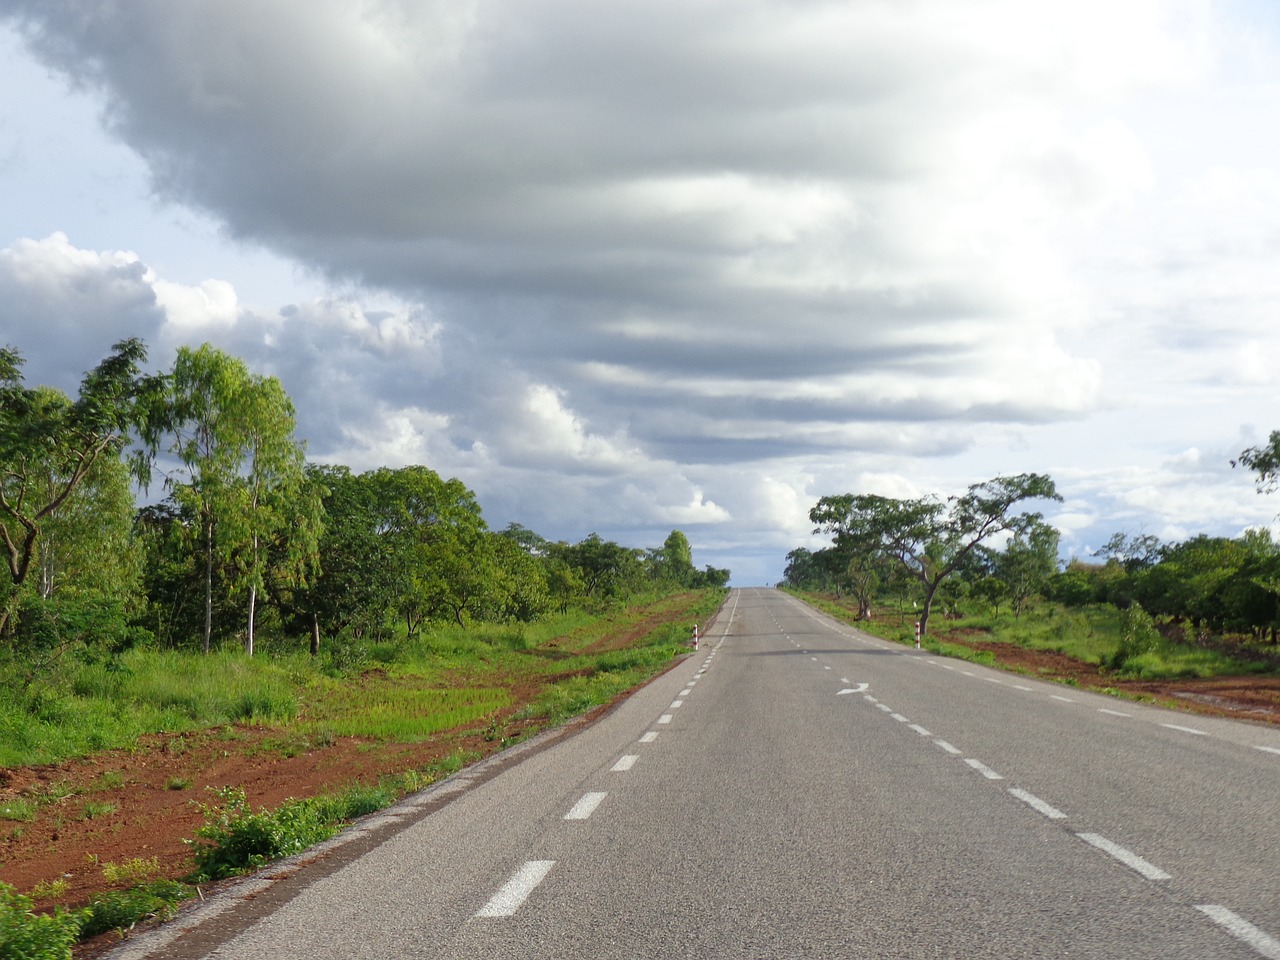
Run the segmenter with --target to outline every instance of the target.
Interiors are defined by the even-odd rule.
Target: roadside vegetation
[[[628,547],[593,533],[576,543],[549,540],[517,523],[491,530],[472,491],[420,464],[355,473],[344,465],[309,463],[295,429],[295,411],[281,384],[208,345],[180,349],[171,370],[147,373],[145,345],[126,339],[85,376],[77,396],[23,382],[23,356],[12,346],[0,350],[0,818],[0,958],[66,956],[69,939],[169,916],[198,883],[248,870],[329,836],[344,824],[485,754],[610,701],[662,671],[684,650],[694,624],[709,621],[723,600],[730,571],[692,565],[692,545],[678,529],[656,547]],[[205,811],[184,873],[131,856],[107,864],[90,899],[53,873],[20,892],[3,881],[11,852],[36,839],[55,847],[70,825],[103,820],[126,826],[118,794],[129,786],[120,771],[104,771],[102,783],[40,779],[38,789],[11,790],[12,773],[160,743],[183,751],[186,737],[215,729],[226,739],[223,755],[251,747],[287,757],[353,742],[371,750],[441,741],[479,743],[382,776],[374,783],[318,782],[315,792],[264,810],[234,782],[189,800]],[[172,777],[163,790],[181,793],[198,787],[199,771]]]
[[[928,649],[990,663],[1015,650],[1051,652],[1095,668],[1098,676],[1129,680],[1180,680],[1280,674],[1280,546],[1266,529],[1250,529],[1237,538],[1199,536],[1168,544],[1148,535],[1115,534],[1093,558],[1059,563],[1059,533],[1027,505],[1059,499],[1049,478],[1028,474],[973,485],[965,495],[945,501],[935,497],[906,500],[847,494],[822,497],[809,513],[816,532],[832,536],[832,545],[814,551],[801,547],[788,554],[783,586],[803,594],[813,603],[885,638],[914,643],[918,628]],[[1280,462],[1280,434],[1273,434],[1268,447],[1243,451],[1240,462],[1256,471],[1259,490],[1268,493],[1275,485],[1275,465]]]

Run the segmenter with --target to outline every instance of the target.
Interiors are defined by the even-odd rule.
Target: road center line
[[[1098,849],[1108,854],[1151,880],[1164,880],[1171,879],[1171,875],[1160,869],[1136,854],[1097,834],[1089,833],[1077,833],[1078,837]]]
[[[639,740],[640,743],[653,743],[657,738],[659,734],[655,731],[649,731],[642,735],[642,736]]]
[[[943,739],[935,739],[934,743],[947,752],[953,755],[959,755],[962,751]]]
[[[892,712],[892,708],[884,703],[876,703],[877,708],[885,712]]]
[[[570,810],[564,817],[565,820],[587,820],[608,794],[604,792],[589,792],[582,797]]]
[[[1256,745],[1255,749],[1275,754],[1280,754],[1280,748],[1277,748],[1268,746]]]
[[[923,736],[931,736],[931,732],[917,724],[912,724],[908,727]]]
[[[1051,698],[1059,701],[1069,703],[1073,703],[1077,701],[1074,699],[1058,695],[1050,695]]]
[[[1113,716],[1122,717],[1131,717],[1131,714],[1126,713],[1105,708],[1099,708],[1098,711],[1099,712]]]
[[[1221,905],[1196,905],[1196,908],[1222,927],[1229,933],[1253,949],[1262,956],[1274,960],[1280,960],[1280,942],[1244,919]]]
[[[1161,723],[1160,725],[1170,729],[1191,734],[1207,736],[1209,732],[1193,728],[1166,723]]]
[[[681,707],[684,701],[680,699],[676,699],[670,705],[669,709],[677,709]]]
[[[1014,684],[1013,687],[1015,689],[1026,692],[1034,692],[1034,688],[1022,685]]]
[[[527,861],[489,902],[476,913],[475,917],[508,917],[513,916],[530,894],[545,878],[554,865],[555,860]]]
[[[967,758],[963,761],[989,780],[1000,780],[1005,778],[993,770],[986,766],[978,760],[973,758]]]
[[[657,721],[658,724],[667,724],[671,723],[672,719],[672,714],[664,714],[659,717]]]
[[[1010,788],[1009,793],[1026,803],[1045,816],[1051,819],[1065,819],[1067,815],[1029,792],[1016,788]]]
[[[891,718],[899,722],[908,722],[908,718],[898,713],[895,712],[890,714]]]
[[[611,769],[611,772],[624,772],[630,770],[638,759],[638,755],[625,755],[619,759]]]

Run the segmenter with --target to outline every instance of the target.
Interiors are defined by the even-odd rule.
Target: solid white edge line
[[[563,819],[568,820],[587,820],[607,795],[607,792],[588,792],[573,806]]]
[[[1193,728],[1166,723],[1161,723],[1160,725],[1167,728],[1181,732],[1197,735],[1209,736],[1209,732]]]
[[[631,769],[638,759],[638,755],[625,755],[619,759],[611,769],[611,772],[625,772]]]
[[[943,739],[935,739],[934,743],[950,754],[957,755],[961,754],[962,751]]]
[[[1280,748],[1271,747],[1269,746],[1255,745],[1254,749],[1280,755]]]
[[[1233,912],[1219,905],[1196,905],[1196,908],[1229,933],[1269,960],[1280,960],[1280,942]]]
[[[486,905],[476,912],[475,917],[508,917],[513,916],[530,894],[545,878],[554,865],[555,860],[527,861]]]
[[[1021,800],[1045,816],[1051,819],[1066,819],[1066,814],[1050,805],[1029,792],[1016,788],[1009,788],[1009,793]]]
[[[1108,854],[1151,880],[1164,880],[1171,879],[1171,875],[1160,869],[1136,854],[1098,834],[1088,833],[1079,833],[1075,835],[1100,850]]]
[[[966,758],[964,762],[978,772],[988,779],[995,780],[999,780],[1004,779],[1004,777],[988,767],[979,760],[972,758]]]

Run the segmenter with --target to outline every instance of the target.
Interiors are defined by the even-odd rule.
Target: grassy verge
[[[1201,646],[1183,632],[1167,629],[1161,632],[1139,608],[1122,610],[1104,604],[1071,609],[1043,601],[1029,606],[1020,616],[970,608],[947,620],[935,613],[923,646],[939,654],[991,665],[999,659],[992,647],[1003,646],[1057,653],[1121,680],[1176,680],[1276,673],[1275,663],[1264,657],[1236,655],[1221,646]],[[914,644],[915,612],[880,607],[871,621],[857,621],[857,609],[823,594],[796,593],[809,604],[868,633],[902,644]]]

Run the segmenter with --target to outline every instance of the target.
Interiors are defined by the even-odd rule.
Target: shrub
[[[140,922],[155,920],[162,921],[170,919],[175,915],[179,904],[193,894],[190,888],[176,881],[161,879],[121,892],[105,893],[92,898],[80,934],[82,940],[110,930],[127,931]]]
[[[17,893],[13,887],[0,882],[0,960],[71,960],[71,946],[76,940],[88,915],[88,911],[65,911],[57,908],[52,914],[33,914],[31,900]]]

